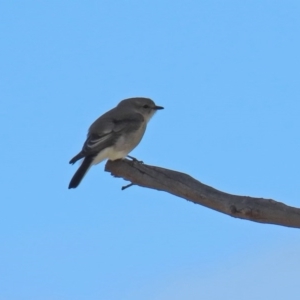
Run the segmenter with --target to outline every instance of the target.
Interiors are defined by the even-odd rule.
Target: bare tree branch
[[[233,195],[219,191],[209,186],[205,185],[186,174],[154,166],[145,165],[136,161],[125,160],[108,161],[105,166],[105,170],[109,172],[116,177],[121,177],[132,182],[132,184],[168,192],[172,194],[183,198],[187,200],[207,207],[231,216],[237,218],[245,219],[261,223],[266,223],[280,225],[290,227],[300,228],[300,209],[288,206],[284,204],[271,199],[267,199]]]

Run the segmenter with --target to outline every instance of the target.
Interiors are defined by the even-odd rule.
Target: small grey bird
[[[76,156],[71,159],[69,163],[73,164],[77,161],[83,158],[83,162],[82,163],[72,178],[69,185],[69,189],[77,187],[80,183],[86,173],[92,165],[97,164],[106,159],[113,160],[121,159],[127,156],[129,152],[133,150],[140,142],[145,132],[147,123],[157,110],[164,108],[156,105],[150,98],[135,97],[137,98],[129,98],[122,101],[115,107],[101,116],[90,126],[86,140],[81,151]]]

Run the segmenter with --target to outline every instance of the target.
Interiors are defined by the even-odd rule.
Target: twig
[[[283,203],[277,202],[271,199],[267,199],[233,195],[219,191],[198,181],[186,174],[175,171],[153,166],[142,164],[138,164],[126,159],[122,160],[108,161],[105,166],[105,170],[111,173],[114,177],[121,177],[131,182],[126,188],[132,185],[137,185],[168,192],[172,194],[183,198],[187,200],[204,206],[231,216],[236,218],[245,219],[261,223],[275,224],[290,227],[300,228],[300,209],[294,207],[288,206]]]

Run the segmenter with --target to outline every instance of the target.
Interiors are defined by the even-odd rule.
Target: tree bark
[[[231,216],[237,218],[244,219],[256,222],[280,225],[289,227],[300,228],[300,209],[288,206],[283,203],[278,202],[271,199],[258,198],[243,196],[233,195],[219,191],[198,181],[186,174],[179,172],[154,166],[147,165],[134,160],[122,159],[124,160],[108,161],[105,166],[105,171],[109,172],[116,177],[120,177],[132,182],[132,185],[137,185],[171,193],[194,203],[199,204],[217,211]]]

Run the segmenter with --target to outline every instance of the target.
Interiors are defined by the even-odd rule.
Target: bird
[[[70,164],[73,164],[79,160],[83,159],[81,164],[70,181],[68,188],[70,189],[78,187],[83,178],[90,168],[90,167],[99,163],[106,159],[111,160],[123,159],[139,144],[145,132],[147,124],[156,111],[165,108],[156,104],[150,98],[140,97],[134,97],[122,100],[116,107],[105,113],[93,122],[89,128],[86,140],[83,145],[82,150],[69,161]]]

